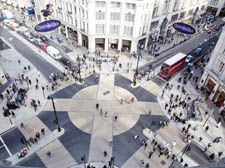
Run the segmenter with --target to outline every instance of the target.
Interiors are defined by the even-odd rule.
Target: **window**
[[[222,73],[224,70],[225,63],[221,61],[219,61],[219,63],[217,71],[220,73]]]
[[[136,7],[136,5],[132,3],[126,3],[126,8],[129,9],[135,9]]]
[[[219,0],[211,0],[210,3],[210,5],[217,6]]]
[[[103,34],[105,32],[104,29],[104,24],[96,24],[96,33],[99,34]]]
[[[163,14],[167,14],[169,12],[170,0],[165,0],[165,4],[163,10]]]
[[[119,25],[110,25],[110,34],[119,35]]]
[[[125,21],[130,22],[134,22],[134,14],[128,13],[126,13],[125,16]]]
[[[118,21],[119,21],[120,17],[120,13],[116,12],[111,12],[110,16],[111,20]]]
[[[180,12],[180,19],[183,19],[185,16],[186,12],[182,12],[181,14]]]
[[[151,23],[150,31],[151,31],[157,28],[159,23],[159,21],[156,21]]]
[[[85,13],[83,8],[82,10],[82,15],[83,19],[85,17]]]
[[[201,10],[204,11],[205,9],[205,5],[203,5],[202,7],[201,5]]]
[[[96,1],[96,7],[105,7],[105,1]]]
[[[153,17],[157,17],[158,16],[158,12],[159,8],[158,6],[156,7],[154,7],[153,12]]]
[[[96,20],[104,20],[105,18],[105,13],[101,11],[97,12],[96,13]]]
[[[120,8],[120,2],[111,2],[111,8]]]
[[[124,35],[127,36],[132,36],[133,34],[133,27],[131,26],[124,26]]]
[[[77,14],[77,10],[75,5],[74,7],[74,11],[76,15]]]
[[[179,0],[175,0],[174,7],[173,6],[173,11],[177,11],[179,7]],[[193,0],[191,0],[191,1],[192,1]]]
[[[191,10],[189,10],[188,13],[189,16],[193,14],[193,9]]]

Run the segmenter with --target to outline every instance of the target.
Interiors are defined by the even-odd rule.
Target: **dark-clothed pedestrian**
[[[209,130],[209,126],[207,125],[205,129],[205,133],[206,132]]]
[[[150,151],[148,157],[150,159],[153,153],[154,152]]]
[[[99,104],[97,102],[96,107],[97,110],[99,108]]]

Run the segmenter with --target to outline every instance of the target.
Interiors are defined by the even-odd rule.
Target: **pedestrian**
[[[37,78],[36,77],[36,82],[38,85],[39,82]]]
[[[134,97],[131,98],[131,103],[135,102],[134,101]]]
[[[41,130],[42,135],[45,135],[45,129],[43,127]]]
[[[39,106],[41,106],[39,99],[38,101],[37,101]]]
[[[212,160],[214,160],[215,156],[215,154],[213,153],[208,157]]]
[[[218,156],[220,159],[223,154],[223,152],[218,152]]]
[[[205,133],[206,132],[209,130],[209,126],[207,125],[205,129]]]
[[[150,159],[153,153],[154,152],[150,151],[148,157]]]
[[[144,160],[140,160],[141,167],[145,166],[144,165]]]
[[[168,105],[168,103],[165,103],[165,111],[167,109]]]
[[[105,112],[105,116],[106,118],[108,113],[106,112]]]
[[[118,117],[116,115],[115,117],[115,121],[116,121]]]
[[[156,137],[158,133],[158,130],[155,130],[154,133],[154,137]]]
[[[21,64],[21,62],[22,61],[18,60],[18,63]]]
[[[202,137],[199,137],[199,142],[200,142],[204,139]]]
[[[32,83],[30,79],[28,81],[29,85],[33,84]]]
[[[208,143],[207,147],[209,148],[213,145],[211,143]]]
[[[40,137],[40,133],[38,132],[36,132],[36,135],[35,135],[38,140]]]
[[[144,145],[144,151],[148,145],[146,142]]]
[[[161,157],[159,156],[163,155],[163,151],[161,150],[160,149],[158,157]]]
[[[104,154],[104,158],[105,157],[107,156],[107,152],[105,150],[103,154]]]
[[[216,127],[219,128],[221,125],[221,121],[219,121]]]
[[[36,90],[38,90],[38,84],[35,85]]]
[[[213,143],[219,143],[222,139],[222,137],[216,137],[213,141]]]
[[[100,114],[102,117],[103,112],[101,108],[100,110]]]
[[[47,153],[48,158],[49,157],[51,157],[51,152],[49,150]]]
[[[96,105],[96,109],[98,110],[99,106],[98,102]]]
[[[176,141],[175,139],[172,143],[171,149],[176,146]]]
[[[12,117],[15,118],[16,118],[16,116],[14,112],[12,111],[11,110]]]
[[[136,140],[140,137],[137,135],[135,135],[134,138]]]

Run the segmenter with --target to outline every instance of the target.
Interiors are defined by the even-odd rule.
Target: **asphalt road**
[[[212,42],[216,42],[218,39],[218,35],[213,37],[214,38],[210,38],[208,34],[204,32],[205,33],[200,34],[195,40],[191,41],[187,41],[184,45],[180,45],[177,49],[171,50],[168,51],[166,55],[167,56],[162,57],[157,59],[151,63],[152,65],[152,69],[156,69],[157,67],[161,66],[164,61],[175,55],[180,52],[185,53],[189,55],[191,55],[195,48],[201,47],[202,48],[202,52],[201,55],[202,55],[208,51],[209,47],[210,47]],[[138,71],[140,72],[144,70],[145,72],[148,71],[149,71],[149,67],[150,63],[139,68]],[[207,40],[209,41],[206,41]]]
[[[47,80],[50,80],[49,77],[52,72],[54,73],[59,72],[60,74],[60,70],[57,69],[57,68],[50,64],[31,50],[31,49],[11,34],[6,30],[4,29],[0,26],[0,35],[10,44],[23,56],[37,68],[44,76]]]

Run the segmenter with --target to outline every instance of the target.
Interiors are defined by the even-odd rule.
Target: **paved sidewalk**
[[[6,72],[10,74],[12,80],[16,79],[16,84],[17,84],[18,88],[29,88],[27,95],[27,99],[25,101],[26,106],[20,106],[20,108],[15,110],[13,110],[16,116],[15,118],[11,118],[12,123],[11,125],[10,120],[2,115],[0,115],[1,126],[0,129],[0,133],[2,133],[11,128],[15,126],[20,124],[21,122],[25,121],[39,113],[41,110],[45,105],[47,101],[43,96],[43,93],[41,89],[41,86],[45,86],[49,83],[46,80],[31,63],[30,63],[21,55],[16,51],[13,49],[9,49],[7,50],[1,51],[2,58],[0,63],[4,70]],[[31,99],[39,100],[40,102],[40,106],[38,106],[37,111],[36,113],[34,109],[30,104]],[[22,74],[24,74],[24,78],[29,77],[32,83],[32,85],[28,85],[28,83],[24,81],[22,82],[18,82],[17,80],[20,79]],[[0,109],[7,106],[6,105],[6,98],[4,98],[4,99],[0,104]],[[14,97],[16,96],[12,93],[12,83],[7,89],[9,90],[11,95]],[[39,89],[36,90],[35,86],[36,82],[37,78],[39,82]],[[30,66],[30,70],[28,70],[28,69],[24,71],[24,67],[28,67],[28,65]],[[4,95],[6,94],[6,90],[5,90],[1,93]],[[18,60],[20,60],[20,63],[18,63]]]
[[[218,112],[218,109],[210,100],[205,102],[201,102],[200,99],[206,96],[202,95],[200,91],[195,89],[196,84],[193,80],[189,80],[186,85],[182,84],[183,83],[178,82],[178,78],[183,77],[180,73],[173,78],[168,82],[173,85],[172,89],[165,89],[165,86],[161,87],[158,93],[157,99],[161,109],[168,118],[172,119],[173,114],[179,115],[182,114],[180,118],[184,118],[191,117],[191,119],[186,122],[186,124],[182,124],[181,122],[177,122],[174,120],[170,120],[175,123],[181,132],[184,126],[187,130],[187,125],[191,124],[188,134],[194,135],[193,142],[199,145],[203,152],[206,146],[210,143],[212,146],[208,148],[206,153],[210,156],[213,152],[218,160],[218,152],[225,151],[225,144],[224,140],[218,143],[212,143],[216,137],[220,137],[225,138],[224,129],[224,123],[222,120],[222,125],[217,128],[217,121],[220,116]],[[174,95],[172,99],[173,100],[173,104],[178,104],[179,100],[175,103],[175,98],[177,94],[179,97],[187,103],[187,108],[183,108],[182,105],[176,108],[172,108],[171,114],[169,116],[168,111],[170,105],[169,101],[172,93]],[[195,117],[193,118],[191,114],[187,111],[191,110],[192,105],[192,101],[196,99],[196,97],[200,101],[194,102],[195,112]],[[181,94],[181,87],[183,86],[187,92],[186,94]],[[206,126],[209,126],[209,130],[206,132],[205,130]],[[201,74],[197,74],[194,72],[199,78]],[[164,97],[161,96],[164,89]],[[166,102],[169,106],[165,108]],[[178,85],[180,85],[180,89],[177,89]],[[208,111],[207,116],[204,112]],[[200,136],[202,139],[202,141],[199,140]],[[188,100],[188,98],[189,97],[192,99]],[[209,117],[208,121],[205,120]],[[222,158],[224,156],[224,155],[220,157]]]

